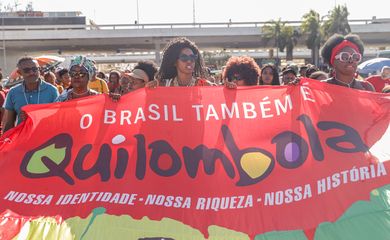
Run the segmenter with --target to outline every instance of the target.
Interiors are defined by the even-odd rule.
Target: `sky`
[[[39,11],[78,11],[82,12],[84,16],[98,24],[133,24],[137,19],[137,3],[138,1],[139,23],[192,23],[195,9],[195,22],[228,22],[230,19],[232,22],[265,21],[281,18],[282,21],[288,21],[301,20],[302,16],[312,9],[317,11],[322,16],[326,15],[336,4],[342,5],[346,4],[350,14],[349,19],[371,19],[374,15],[378,18],[390,18],[390,13],[387,5],[384,0],[371,0],[367,1],[347,0],[269,0],[243,0],[239,1],[225,0],[105,0],[64,0],[60,1],[54,0],[0,0],[3,5],[12,4],[16,2],[20,4],[19,9],[23,11],[28,3],[32,1],[34,10]],[[195,2],[195,8],[193,6]]]

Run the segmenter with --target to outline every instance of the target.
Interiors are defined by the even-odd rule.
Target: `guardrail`
[[[87,30],[108,30],[131,29],[151,29],[166,28],[170,29],[179,28],[212,28],[223,27],[227,28],[242,27],[260,27],[270,22],[268,21],[263,21],[261,22],[225,22],[203,23],[164,23],[142,24],[113,24],[91,25],[41,25],[9,26],[0,26],[0,29],[9,30],[22,30],[26,31],[35,30],[78,30],[82,29]],[[382,19],[361,19],[349,20],[349,25],[358,25],[388,23],[390,23],[390,18],[386,18]],[[297,26],[301,25],[302,21],[284,21],[284,23],[288,25]]]

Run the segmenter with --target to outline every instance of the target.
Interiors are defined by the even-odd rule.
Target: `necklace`
[[[68,94],[68,100],[74,99],[75,98],[79,98],[81,97],[90,95],[90,91],[89,89],[86,91],[82,93],[77,93],[73,90],[75,89],[71,90],[70,94]]]
[[[26,88],[24,84],[23,85],[23,92],[25,100],[27,105],[32,104],[31,102],[30,104],[26,95]],[[40,102],[40,81],[38,84],[38,90],[37,103],[35,104],[39,104]]]
[[[346,83],[339,80],[335,77],[334,78],[335,80],[343,85],[345,85],[349,87],[347,88],[351,88],[355,81],[353,80],[355,80],[354,77],[350,83]]]
[[[192,77],[190,81],[185,85],[180,85],[180,84],[177,77],[175,77],[173,82],[174,86],[186,86],[184,87],[194,86],[196,81],[196,79]]]
[[[89,92],[89,89],[84,92],[82,93],[77,93],[74,91],[72,91],[72,94],[78,96],[82,96]]]

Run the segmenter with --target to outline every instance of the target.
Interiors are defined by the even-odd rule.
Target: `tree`
[[[342,34],[345,35],[351,32],[351,30],[350,26],[348,22],[348,17],[349,13],[346,5],[340,6],[342,5],[336,5],[334,9],[330,10],[328,16],[327,14],[328,19],[323,23],[323,32],[324,32],[326,39],[336,33]]]
[[[279,49],[282,53],[284,51],[284,47],[282,47],[282,43],[281,34],[282,29],[285,25],[285,23],[281,21],[280,17],[277,21],[273,20],[270,21],[265,24],[262,28],[262,30],[263,40],[266,45],[271,39],[274,39],[274,43],[273,45],[277,50],[276,58],[278,63],[279,59]]]
[[[28,12],[33,12],[34,11],[33,4],[32,2],[29,2],[26,7],[25,11]]]
[[[283,53],[286,48],[286,60],[293,60],[293,51],[294,47],[297,43],[300,36],[299,31],[292,26],[286,26],[286,23],[281,21],[280,17],[277,21],[273,20],[266,23],[263,27],[263,39],[266,44],[269,40],[274,39],[274,44],[273,46],[277,48],[277,58],[279,57],[278,54],[279,51]]]
[[[310,50],[311,48],[311,55],[313,63],[313,64],[318,66],[319,62],[319,50],[321,42],[323,38],[323,34],[321,31],[321,22],[319,13],[313,10],[309,10],[311,11],[303,16],[301,28],[303,33],[307,34],[306,45]]]
[[[292,26],[284,26],[282,27],[281,36],[281,47],[286,49],[286,60],[289,61],[293,60],[293,50],[295,46],[296,46],[301,35],[299,31]]]

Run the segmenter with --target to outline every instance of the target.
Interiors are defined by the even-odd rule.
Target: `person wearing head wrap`
[[[331,78],[323,81],[328,83],[346,87],[351,88],[369,91],[374,91],[374,88],[369,82],[357,80],[355,77],[357,68],[357,64],[361,61],[364,50],[363,42],[361,40],[357,35],[352,35],[343,36],[339,34],[335,34],[327,40],[321,50],[322,59],[332,67],[335,75]]]
[[[89,80],[91,80],[93,76],[94,74],[95,76],[95,70],[94,63],[89,59],[83,56],[78,56],[71,60],[71,61],[69,69],[70,69],[71,71],[74,66],[78,66],[82,68],[86,71],[87,71]]]
[[[69,73],[71,80],[71,88],[67,91],[65,91],[58,97],[57,102],[61,102],[79,98],[95,95],[99,94],[99,93],[89,88],[88,84],[91,79],[95,74],[95,70],[93,66],[93,62],[85,57],[83,56],[79,56],[72,60],[69,69]]]

